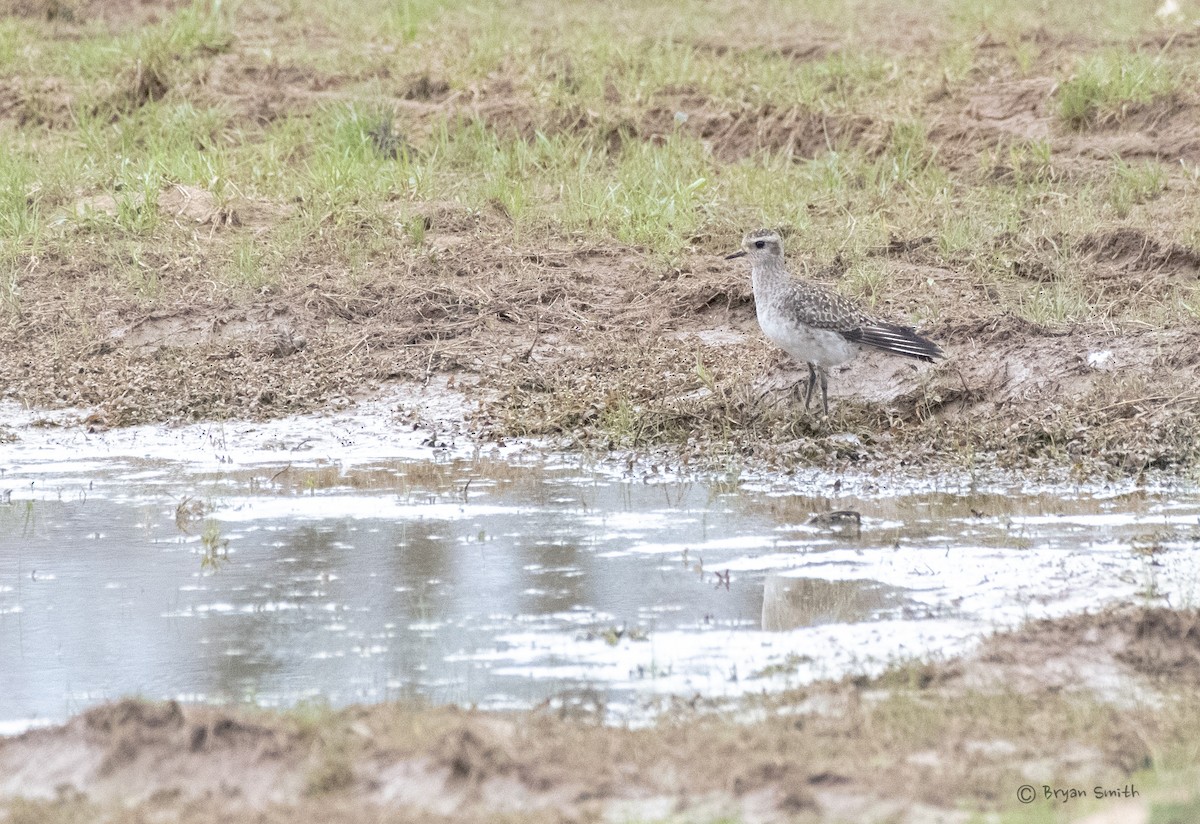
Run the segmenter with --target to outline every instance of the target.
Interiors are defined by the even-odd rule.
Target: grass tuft
[[[1122,119],[1135,109],[1166,97],[1180,89],[1180,78],[1177,72],[1171,70],[1162,58],[1139,52],[1108,51],[1079,61],[1074,74],[1060,86],[1057,96],[1059,117],[1069,125],[1077,129]]]
[[[1114,157],[1113,175],[1110,185],[1108,200],[1119,218],[1127,218],[1133,206],[1145,203],[1161,195],[1167,188],[1167,174],[1161,163],[1152,160],[1140,163],[1131,163]]]
[[[189,64],[197,58],[224,53],[230,49],[234,40],[228,14],[220,0],[196,1],[163,23],[137,32],[125,45],[123,56],[124,67],[118,74],[115,86],[109,94],[95,102],[91,113],[102,118],[115,119],[135,111],[145,105],[162,99],[181,79]]]

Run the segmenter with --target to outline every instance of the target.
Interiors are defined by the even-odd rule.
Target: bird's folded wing
[[[817,284],[796,285],[786,304],[795,321],[807,327],[837,332],[849,341],[924,360],[932,360],[943,356],[941,349],[934,343],[922,337],[911,327],[874,320],[848,298]]]
[[[837,293],[816,284],[806,284],[794,288],[785,305],[798,324],[814,328],[845,333],[854,331],[871,322],[870,318],[850,300]]]

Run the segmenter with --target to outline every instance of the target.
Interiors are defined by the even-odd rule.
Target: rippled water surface
[[[1030,489],[816,475],[780,481],[681,481],[646,472],[590,469],[513,447],[476,450],[398,427],[381,404],[350,413],[251,425],[140,428],[91,436],[78,428],[18,427],[18,441],[0,447],[0,723],[61,718],[99,701],[128,694],[279,705],[317,696],[337,704],[411,696],[482,706],[527,706],[547,699],[606,707],[610,714],[636,714],[665,696],[731,696],[876,669],[901,658],[957,653],[997,627],[1131,599],[1195,605],[1200,574],[1200,495],[1189,489]],[[814,512],[858,510],[862,523],[809,524]],[[10,422],[24,413],[0,406]]]

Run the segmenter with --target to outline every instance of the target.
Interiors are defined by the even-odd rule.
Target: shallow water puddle
[[[342,703],[412,696],[493,707],[530,706],[548,698],[603,708],[610,717],[635,717],[666,695],[724,697],[878,669],[898,659],[960,652],[994,628],[1123,600],[1152,599],[1194,605],[1200,576],[1200,495],[1194,490],[988,488],[821,475],[783,481],[693,482],[594,469],[516,447],[474,450],[398,426],[382,402],[345,413],[270,423],[138,428],[92,436],[77,428],[19,427],[19,439],[0,448],[0,567],[0,722],[64,717],[101,700],[126,695],[286,705],[311,696]],[[808,525],[811,513],[850,508],[862,513],[861,529]],[[19,411],[0,406],[0,419],[21,424]]]

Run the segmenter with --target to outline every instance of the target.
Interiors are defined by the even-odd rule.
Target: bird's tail
[[[855,330],[846,336],[852,341],[877,348],[892,353],[911,357],[925,361],[932,361],[936,358],[944,357],[943,352],[937,344],[917,334],[914,328],[882,322],[875,322]]]

